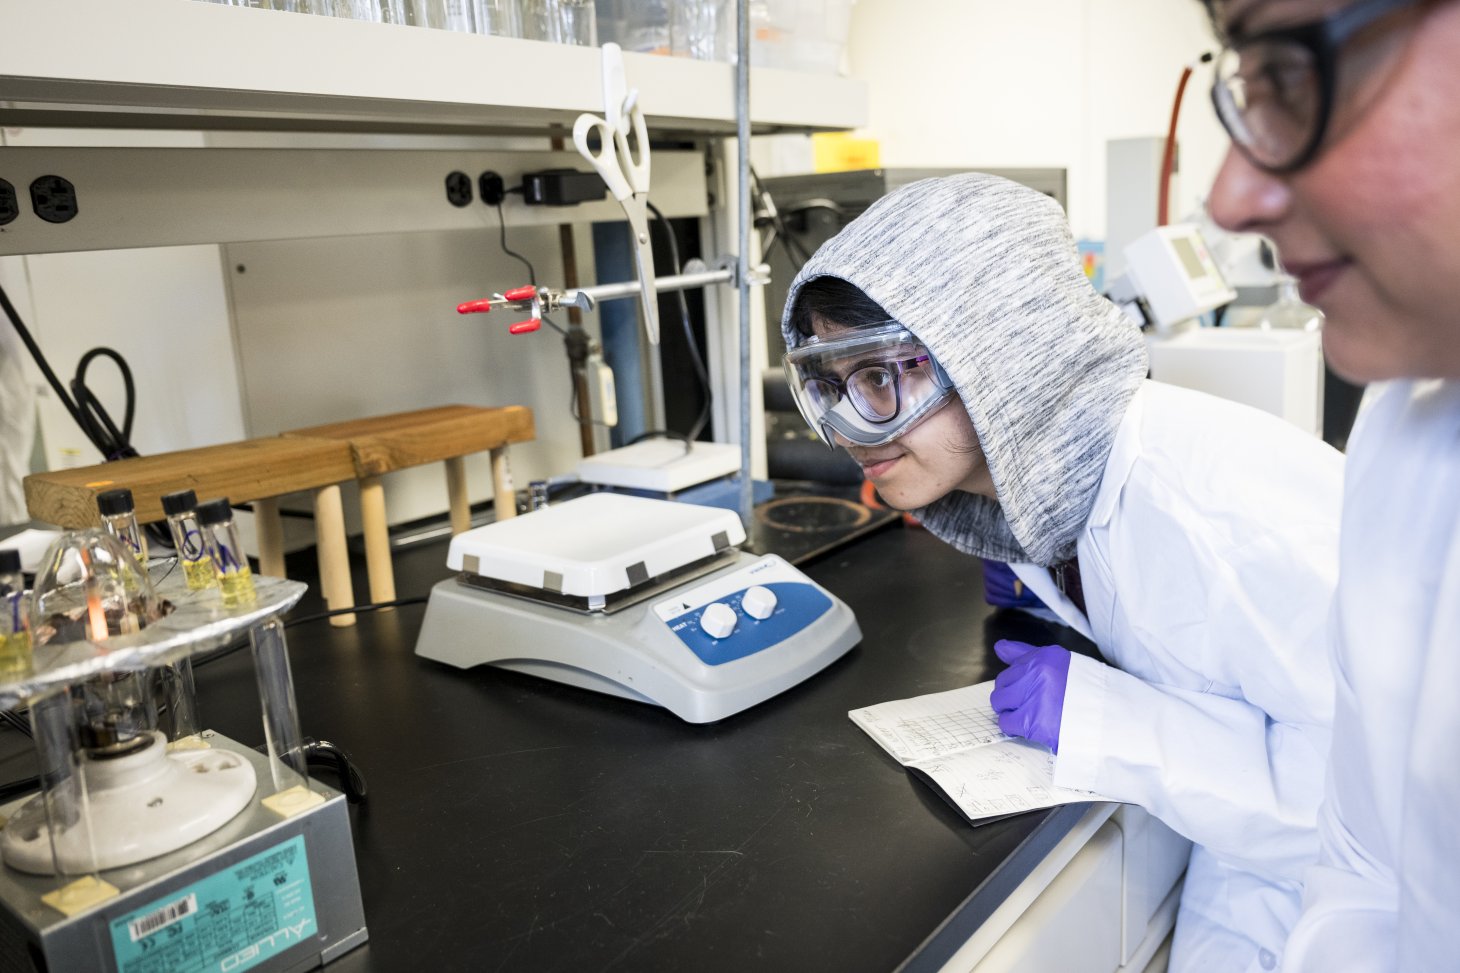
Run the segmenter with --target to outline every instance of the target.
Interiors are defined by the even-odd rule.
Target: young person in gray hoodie
[[[1314,437],[1256,409],[1149,380],[1141,332],[1087,282],[1061,209],[1041,194],[993,176],[968,174],[913,183],[876,203],[813,255],[791,286],[782,323],[788,376],[806,419],[827,442],[847,449],[887,503],[913,513],[932,533],[969,555],[1009,562],[1021,580],[1067,623],[1092,640],[1109,664],[1058,647],[1001,642],[994,648],[1010,667],[999,674],[993,701],[1002,729],[1055,750],[1055,782],[1142,806],[1193,842],[1173,945],[1172,970],[1272,970],[1299,911],[1302,870],[1317,857],[1316,811],[1322,792],[1334,692],[1324,626],[1336,578],[1342,456]]]

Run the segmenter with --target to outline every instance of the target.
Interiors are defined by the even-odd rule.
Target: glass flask
[[[134,634],[161,616],[160,603],[145,570],[131,550],[106,529],[96,528],[65,533],[48,551],[37,574],[31,602],[30,620],[33,643],[102,641],[111,636]]]
[[[1324,321],[1322,311],[1304,303],[1299,295],[1296,278],[1289,275],[1282,275],[1278,283],[1279,299],[1265,309],[1256,326],[1263,330],[1295,330],[1309,332],[1319,332]]]

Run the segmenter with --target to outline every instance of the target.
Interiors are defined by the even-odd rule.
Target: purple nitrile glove
[[[1071,653],[1058,645],[1036,646],[1010,640],[999,640],[994,646],[995,654],[1010,667],[997,674],[990,702],[998,716],[1000,729],[1008,735],[1022,737],[1041,744],[1057,754],[1063,704],[1068,678]]]
[[[1002,608],[1033,608],[1044,607],[1044,603],[1019,579],[1011,567],[1006,563],[983,558],[983,573],[986,601],[992,606]]]

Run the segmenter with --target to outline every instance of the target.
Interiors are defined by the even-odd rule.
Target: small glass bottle
[[[247,557],[241,545],[229,502],[226,498],[198,504],[193,511],[221,591],[224,606],[232,608],[249,606],[255,602],[256,596]]]
[[[131,551],[145,570],[148,554],[145,536],[137,523],[133,495],[129,489],[121,488],[99,493],[96,499],[104,527]]]
[[[1264,310],[1257,326],[1263,330],[1295,330],[1309,332],[1321,331],[1324,318],[1321,311],[1303,302],[1299,294],[1296,279],[1289,275],[1281,275],[1278,280],[1278,300]]]
[[[30,672],[32,665],[32,651],[25,591],[20,554],[16,549],[0,549],[0,681],[16,678]]]
[[[529,483],[528,512],[544,509],[549,506],[549,482],[545,480],[534,480]]]
[[[189,590],[199,590],[215,586],[217,581],[210,558],[203,542],[203,535],[194,513],[197,502],[194,490],[183,490],[164,495],[161,502],[173,540],[173,544]]]

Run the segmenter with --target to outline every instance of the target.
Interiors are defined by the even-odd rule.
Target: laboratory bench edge
[[[862,643],[819,674],[765,703],[712,725],[689,725],[662,709],[487,666],[460,670],[413,655],[425,605],[362,614],[350,629],[305,620],[286,630],[302,731],[348,751],[369,785],[368,800],[350,812],[370,942],[329,964],[330,971],[505,970],[936,970],[1086,816],[1090,805],[1071,805],[973,827],[935,791],[905,771],[847,718],[849,709],[984,681],[999,668],[991,646],[1000,637],[1069,642],[1079,635],[1018,612],[991,610],[984,601],[980,565],[916,528],[893,525],[825,555],[802,569],[854,609],[862,630]],[[197,666],[200,715],[212,728],[250,745],[263,742],[248,653],[240,652]],[[396,553],[399,596],[423,595],[444,576],[446,543],[434,542]]]

